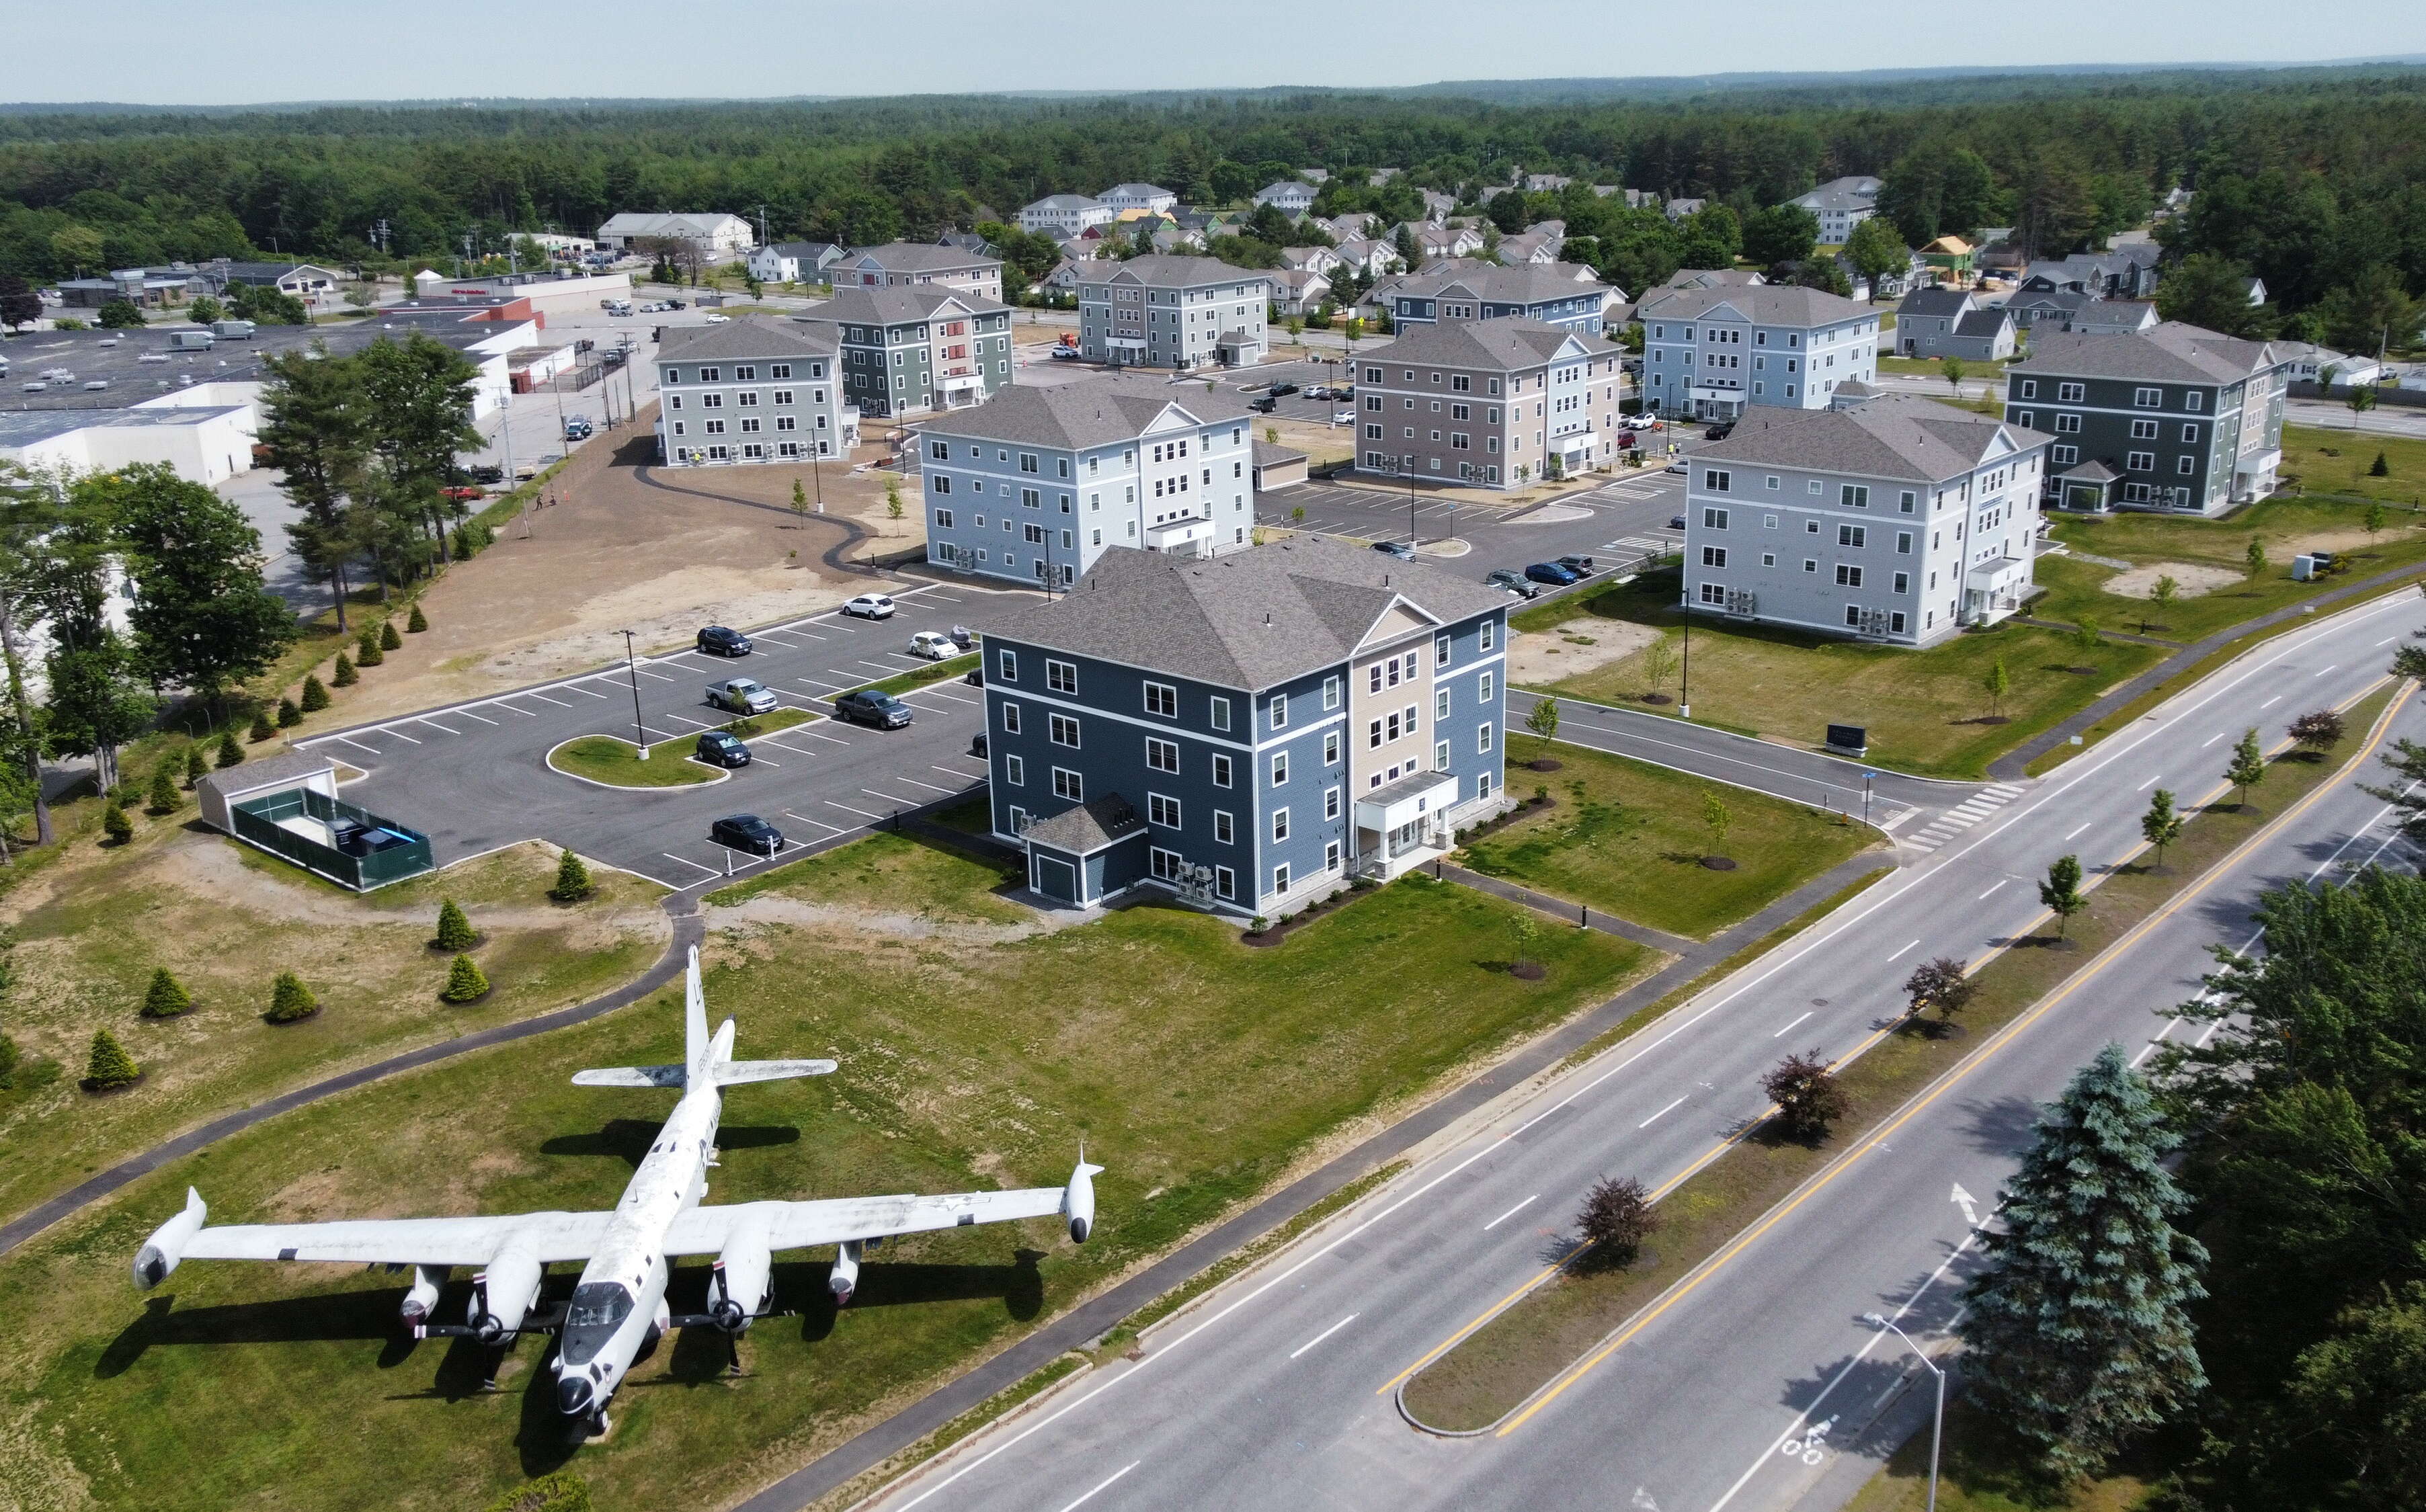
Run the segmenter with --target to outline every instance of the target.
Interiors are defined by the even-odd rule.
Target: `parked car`
[[[685,300],[678,298],[670,298],[664,302],[664,308],[672,311],[684,310],[687,306]]]
[[[1058,361],[1076,361],[1081,359],[1080,349],[1073,347],[1057,346],[1050,349],[1050,359]]]
[[[1416,558],[1416,550],[1411,542],[1385,539],[1373,542],[1373,550],[1401,560],[1412,561]]]
[[[1687,467],[1683,458],[1680,457],[1671,461],[1662,471],[1667,475],[1684,475],[1687,472]]]
[[[1515,571],[1502,569],[1488,573],[1483,580],[1486,585],[1498,587],[1528,600],[1538,597],[1540,589]]]
[[[1269,395],[1250,402],[1249,408],[1256,412],[1270,414],[1276,411],[1278,400]]]
[[[778,706],[776,696],[762,684],[751,678],[735,678],[706,687],[706,700],[711,706],[746,716],[770,712]]]
[[[1334,425],[1352,425],[1356,419],[1356,411],[1351,409],[1344,409],[1334,411],[1331,417],[1331,423]]]
[[[1275,398],[1286,396],[1300,392],[1299,385],[1292,382],[1282,381],[1273,383],[1268,391],[1269,395]]]
[[[724,731],[714,730],[700,733],[695,744],[694,758],[704,764],[725,768],[734,768],[750,764],[752,758],[748,746],[736,735]]]
[[[1559,564],[1577,573],[1578,577],[1589,577],[1597,571],[1593,558],[1590,555],[1567,555],[1558,558]]]
[[[717,819],[711,826],[710,838],[712,842],[756,854],[771,856],[779,852],[784,844],[783,832],[756,814],[741,813]]]
[[[1722,421],[1706,427],[1704,433],[1705,440],[1715,442],[1725,440],[1735,427],[1735,421]]]
[[[1525,576],[1535,582],[1552,586],[1567,586],[1581,581],[1577,573],[1557,562],[1542,562],[1529,565],[1525,569]]]
[[[856,595],[840,607],[843,615],[876,619],[892,618],[896,611],[895,602],[887,595],[877,593]]]
[[[954,646],[958,651],[964,652],[976,649],[976,635],[967,626],[956,624],[950,630],[949,636]]]
[[[473,501],[484,497],[485,490],[476,485],[458,485],[447,487],[442,491],[443,496],[451,501],[461,502]]]
[[[951,637],[942,633],[930,631],[920,631],[910,638],[909,651],[911,654],[935,661],[945,660],[958,652]]]
[[[904,728],[913,722],[913,710],[894,695],[870,688],[864,688],[841,695],[833,701],[835,717],[849,721],[872,724],[882,729]]]
[[[988,756],[988,733],[980,730],[972,739],[968,752],[972,758],[984,759]]]
[[[1626,430],[1641,431],[1658,428],[1658,423],[1656,417],[1648,414],[1638,413],[1621,417],[1620,423]]]
[[[584,415],[575,414],[566,418],[564,422],[564,437],[567,442],[576,442],[589,439],[593,432],[592,423]]]
[[[743,634],[723,626],[712,625],[698,630],[695,641],[696,648],[701,653],[729,656],[749,655],[753,649],[752,642]]]
[[[974,668],[965,674],[962,681],[965,684],[974,687],[980,687],[984,686],[982,668]]]
[[[472,480],[478,483],[492,485],[503,482],[505,478],[504,468],[493,464],[479,464],[468,467],[464,470]]]
[[[1687,520],[1685,515],[1678,514],[1672,517],[1668,523],[1668,529],[1681,531],[1687,529]]]
[[[610,369],[620,367],[627,361],[629,354],[626,349],[620,347],[612,347],[605,350],[601,355],[601,360],[605,366]]]
[[[731,317],[720,314],[710,313],[704,316],[705,322],[711,324],[729,323]]]

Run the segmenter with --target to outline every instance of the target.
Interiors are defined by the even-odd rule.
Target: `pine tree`
[[[275,722],[278,728],[286,729],[300,725],[303,716],[300,709],[293,699],[282,697],[278,703]]]
[[[556,883],[549,891],[548,896],[558,902],[571,903],[585,900],[595,892],[594,884],[583,861],[569,847],[562,850]]]
[[[470,949],[477,943],[477,938],[462,910],[451,898],[444,898],[439,911],[435,936],[432,943],[436,948],[452,953],[460,953]]]
[[[136,1063],[108,1029],[105,1028],[96,1032],[91,1043],[87,1075],[80,1083],[85,1091],[98,1093],[131,1086],[140,1079],[141,1073]]]
[[[400,649],[402,644],[401,638],[391,620],[381,622],[379,636],[379,644],[382,651]]]
[[[424,633],[430,627],[420,603],[417,600],[411,604],[406,630],[410,633]]]
[[[384,653],[378,636],[374,631],[366,627],[361,633],[356,642],[355,662],[357,667],[365,668],[381,665]]]
[[[478,967],[468,955],[458,954],[453,957],[447,982],[441,994],[442,1000],[453,1004],[466,1004],[486,996],[491,986]]]
[[[103,825],[107,844],[123,844],[131,841],[134,831],[132,822],[119,804],[113,800],[105,806],[103,815]]]
[[[248,739],[254,744],[276,738],[276,729],[269,711],[266,708],[256,708],[248,734]]]
[[[2142,821],[2143,838],[2157,852],[2157,865],[2162,867],[2164,851],[2180,838],[2186,820],[2174,807],[2174,796],[2170,791],[2159,788],[2153,794],[2151,803]]]
[[[149,987],[141,1010],[143,1017],[155,1019],[175,1017],[189,1011],[192,1006],[190,994],[166,967],[156,968]]]
[[[2238,804],[2245,805],[2249,789],[2262,782],[2267,773],[2266,761],[2258,741],[2258,732],[2252,726],[2236,747],[2224,778],[2239,789]]]
[[[187,747],[185,764],[185,785],[189,789],[209,770],[201,745],[197,744]]]
[[[315,673],[308,676],[302,689],[299,705],[301,712],[306,714],[324,711],[330,706],[331,700],[326,688]]]
[[[237,744],[233,728],[223,732],[216,752],[215,763],[218,768],[224,770],[238,764],[245,759],[242,748]]]
[[[265,1016],[271,1023],[286,1023],[309,1018],[320,1010],[315,996],[293,972],[280,973],[274,986],[271,1005]]]
[[[2389,471],[2386,454],[2380,450],[2368,470],[2370,476],[2380,477],[2388,476]]]
[[[353,685],[359,681],[359,675],[353,663],[345,652],[340,651],[336,657],[331,684],[334,687],[345,687]]]
[[[176,763],[171,759],[162,763],[156,769],[149,790],[147,811],[156,816],[174,812],[182,805],[182,796],[176,782]]]
[[[1965,1367],[1974,1395],[2037,1446],[2047,1470],[2065,1476],[2094,1472],[2129,1437],[2159,1425],[2206,1385],[2185,1307],[2206,1295],[2197,1279],[2207,1252],[2171,1224],[2189,1203],[2160,1163],[2176,1146],[2145,1081],[2130,1068],[2121,1046],[2109,1045],[2042,1114],[2037,1139],[2004,1195],[2002,1230],[1984,1231],[1981,1239],[1993,1263],[1966,1289]]]

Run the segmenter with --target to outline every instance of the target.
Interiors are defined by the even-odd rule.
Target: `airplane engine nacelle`
[[[719,1328],[734,1335],[747,1330],[753,1316],[765,1311],[771,1295],[771,1256],[765,1225],[745,1223],[729,1239],[718,1260],[711,1280],[709,1311]]]
[[[493,1260],[485,1272],[476,1278],[467,1322],[483,1343],[494,1344],[509,1342],[517,1334],[538,1294],[545,1267],[526,1247],[510,1244]]]
[[[186,1208],[157,1229],[140,1247],[133,1266],[134,1281],[141,1291],[156,1287],[177,1267],[183,1257],[183,1249],[207,1219],[207,1209],[197,1192],[189,1186]]]
[[[415,1265],[415,1279],[402,1301],[400,1311],[403,1321],[409,1327],[419,1327],[429,1323],[439,1299],[440,1291],[446,1275],[446,1267]]]
[[[855,1291],[864,1246],[858,1240],[840,1243],[830,1275],[829,1286],[838,1307],[847,1305]]]

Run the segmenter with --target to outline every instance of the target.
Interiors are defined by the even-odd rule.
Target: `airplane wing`
[[[613,1214],[607,1212],[542,1212],[492,1216],[341,1220],[314,1223],[235,1225],[199,1228],[178,1249],[183,1259],[288,1261],[478,1266],[488,1264],[509,1238],[527,1241],[540,1263],[585,1260],[593,1252]]]
[[[928,1196],[914,1194],[800,1201],[774,1200],[724,1206],[704,1206],[686,1211],[672,1224],[663,1249],[670,1256],[717,1253],[724,1248],[727,1235],[743,1216],[764,1217],[771,1251],[991,1223],[1057,1215],[1065,1212],[1066,1187],[1054,1187]]]

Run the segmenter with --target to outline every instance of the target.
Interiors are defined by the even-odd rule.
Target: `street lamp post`
[[[1914,1340],[1891,1320],[1879,1313],[1872,1312],[1864,1315],[1864,1320],[1875,1327],[1892,1331],[1906,1343],[1935,1376],[1936,1398],[1930,1467],[1930,1485],[1927,1506],[1928,1512],[1935,1512],[1947,1375]]]
[[[649,748],[642,719],[637,678],[637,665],[634,648],[634,632],[627,629],[621,632],[627,641],[627,670],[632,691],[635,714],[637,759],[642,762],[649,760]]]

